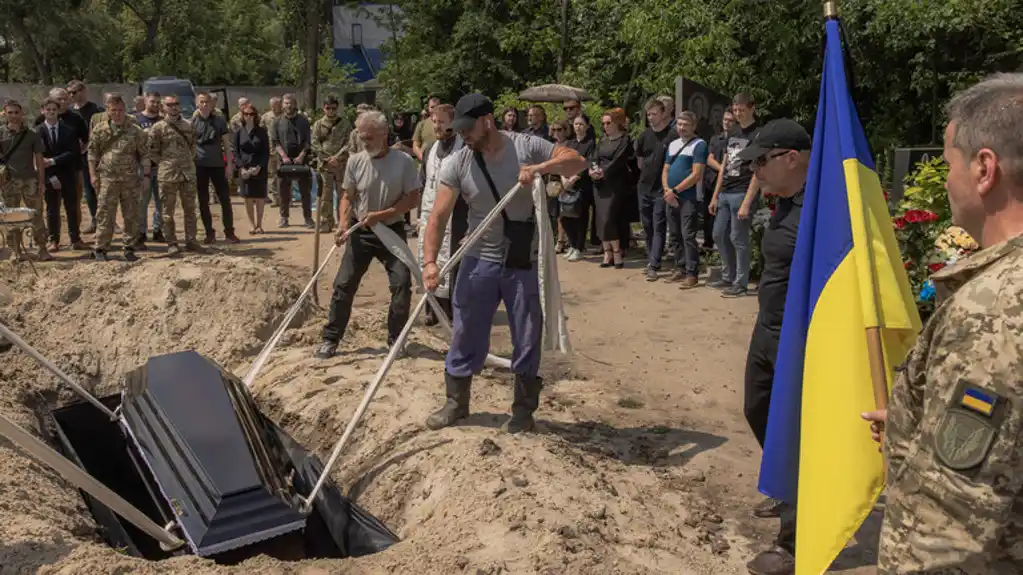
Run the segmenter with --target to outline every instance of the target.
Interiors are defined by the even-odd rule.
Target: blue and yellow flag
[[[762,493],[797,505],[796,575],[823,574],[869,514],[883,486],[883,460],[860,413],[875,409],[866,334],[869,328],[880,328],[887,379],[891,383],[893,367],[905,359],[920,329],[920,321],[899,252],[891,220],[861,124],[851,98],[843,58],[840,26],[836,18],[826,21],[826,47],[812,153],[787,297],[775,374],[760,479]]]

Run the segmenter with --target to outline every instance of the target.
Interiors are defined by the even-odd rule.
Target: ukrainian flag
[[[867,332],[879,330],[887,383],[892,381],[892,368],[905,359],[920,329],[920,321],[900,256],[891,221],[867,143],[847,83],[839,22],[833,17],[826,22],[826,47],[811,159],[783,321],[760,478],[760,491],[797,506],[796,575],[824,574],[870,512],[883,486],[883,460],[860,413],[875,410]]]

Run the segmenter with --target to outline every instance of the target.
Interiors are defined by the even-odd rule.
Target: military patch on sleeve
[[[1000,428],[1008,407],[1006,400],[991,391],[972,385],[961,383],[957,388],[950,405],[942,415],[934,435],[934,447],[936,456],[944,466],[957,471],[965,471],[980,465],[986,459]]]

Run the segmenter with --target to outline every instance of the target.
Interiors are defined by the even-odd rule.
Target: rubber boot
[[[471,392],[472,376],[464,377],[456,377],[445,372],[445,381],[447,400],[443,407],[429,416],[426,422],[426,428],[436,430],[447,427],[468,416]]]
[[[533,415],[539,405],[539,395],[544,383],[541,377],[532,377],[516,374],[515,380],[514,397],[512,409],[512,415],[503,427],[504,431],[512,434],[532,431],[535,427]]]

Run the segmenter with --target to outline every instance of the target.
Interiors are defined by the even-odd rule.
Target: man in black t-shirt
[[[767,191],[780,197],[775,211],[765,230],[762,242],[764,268],[759,289],[759,309],[748,352],[745,377],[744,413],[758,443],[763,447],[767,432],[769,407],[790,272],[795,249],[803,199],[803,191],[808,172],[811,144],[810,135],[797,123],[786,118],[769,122],[758,134],[751,144],[737,154],[737,158],[750,164],[760,185]],[[780,517],[781,525],[773,548],[758,554],[747,566],[751,573],[765,575],[787,575],[794,572],[796,508],[769,498],[755,507],[754,514],[760,517]]]
[[[83,155],[81,165],[83,169],[78,178],[79,195],[84,195],[90,214],[94,220],[98,205],[97,195],[88,176],[88,159],[85,150],[93,116],[104,111],[103,107],[89,100],[86,85],[78,80],[72,80],[67,87],[67,92],[71,102],[70,110],[79,116],[84,121],[84,128],[79,125],[79,129],[84,129],[83,142]],[[91,233],[95,231],[95,221],[93,221],[82,232]]]
[[[722,279],[707,285],[722,289],[722,297],[739,297],[747,294],[750,266],[750,249],[749,244],[752,215],[756,210],[755,202],[759,186],[748,162],[741,159],[739,155],[755,138],[760,128],[754,116],[754,105],[752,99],[744,94],[737,94],[733,100],[732,112],[739,124],[729,136],[713,196],[708,207],[711,214],[715,215],[714,231],[713,236],[721,257],[723,268]]]
[[[710,213],[708,209],[711,198],[714,191],[726,148],[729,136],[738,124],[734,115],[729,109],[723,113],[722,122],[722,131],[711,138],[708,144],[709,148],[708,162],[704,174],[704,184],[705,196],[701,201],[701,213],[703,236],[703,249],[713,249],[714,245],[713,234],[713,228],[714,218]]]
[[[640,217],[644,231],[648,257],[646,276],[648,281],[655,281],[658,277],[666,236],[666,210],[661,181],[661,174],[665,158],[664,150],[666,145],[678,137],[663,102],[657,99],[651,99],[645,106],[648,127],[636,142],[635,152],[640,173],[637,189]]]

